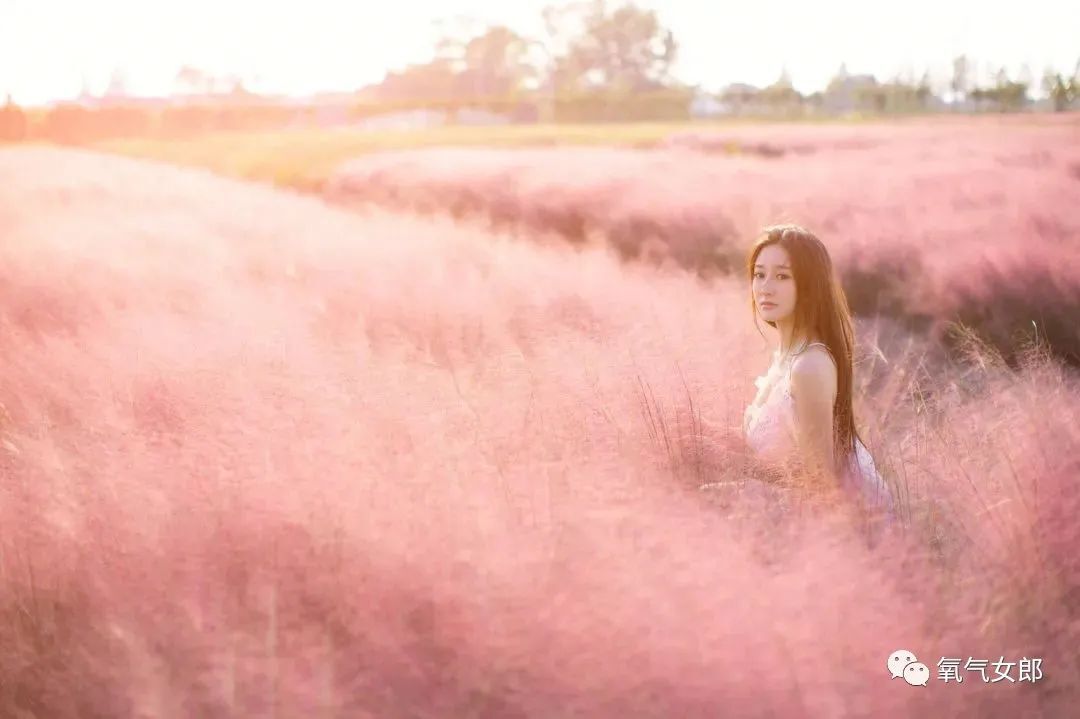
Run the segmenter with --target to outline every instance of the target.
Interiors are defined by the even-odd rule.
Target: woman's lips
[[[764,302],[759,304],[762,309],[766,309],[771,308],[776,306],[776,304],[774,303],[768,302]]]

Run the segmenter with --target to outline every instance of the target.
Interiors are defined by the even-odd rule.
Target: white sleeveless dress
[[[779,364],[777,352],[767,373],[755,380],[759,395],[745,410],[743,428],[747,443],[758,457],[770,463],[781,464],[791,460],[798,453],[794,405],[790,382],[790,361],[785,369]],[[883,510],[892,517],[895,510],[893,499],[886,482],[877,470],[872,457],[861,441],[856,440],[856,450],[841,474],[843,489],[851,495],[859,497],[870,507]],[[811,346],[817,345],[829,349],[822,343],[812,343],[792,355],[792,359]]]

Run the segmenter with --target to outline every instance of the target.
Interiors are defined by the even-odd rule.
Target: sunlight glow
[[[118,72],[128,93],[138,95],[170,94],[179,68],[187,64],[217,75],[239,77],[251,91],[293,95],[349,90],[381,80],[386,71],[429,59],[440,21],[457,17],[504,24],[526,35],[542,34],[541,10],[550,0],[455,0],[451,3],[417,0],[380,3],[315,0],[299,3],[193,0],[183,3],[122,0],[76,3],[65,0],[0,0],[0,96],[8,93],[27,105],[77,96],[82,89],[100,95]],[[679,78],[713,90],[735,80],[760,85],[774,81],[785,65],[796,87],[804,92],[821,88],[844,61],[850,71],[890,76],[907,71],[920,75],[929,66],[938,82],[947,84],[951,58],[963,52],[975,57],[980,76],[1003,64],[1016,73],[1025,62],[1036,81],[1047,64],[1070,72],[1080,51],[1070,30],[1080,24],[1078,6],[1055,0],[1030,0],[1020,14],[1013,5],[992,6],[973,0],[945,4],[924,0],[890,5],[868,4],[851,0],[823,0],[813,4],[774,0],[731,7],[691,0],[642,0],[641,5],[655,6],[680,43]]]

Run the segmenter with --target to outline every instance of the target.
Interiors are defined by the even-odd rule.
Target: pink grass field
[[[975,328],[1010,359],[1018,337],[1040,333],[1059,356],[1080,367],[1080,207],[1080,119],[1073,117],[928,119],[889,124],[744,126],[674,135],[658,147],[646,150],[609,147],[518,149],[445,148],[374,153],[347,163],[324,186],[328,196],[342,202],[367,203],[481,219],[500,227],[554,233],[573,240],[592,239],[613,245],[624,257],[671,263],[707,274],[740,272],[747,240],[765,224],[791,220],[817,231],[831,248],[854,310],[864,314],[884,314],[944,340],[948,323],[956,318]]]
[[[860,425],[903,507],[903,522],[869,544],[858,512],[765,485],[737,436],[741,414],[771,348],[751,324],[744,281],[623,260],[606,244],[541,243],[449,218],[344,209],[317,199],[186,170],[80,151],[24,147],[0,150],[0,717],[1061,717],[1080,699],[1080,377],[1040,344],[1009,365],[973,338],[954,354],[888,317],[860,318],[856,403]],[[658,223],[698,222],[721,187],[742,198],[725,217],[741,233],[779,203],[826,227],[845,261],[890,236],[926,254],[927,281],[944,303],[980,252],[977,235],[1022,227],[1033,233],[1023,249],[1075,242],[1076,215],[1041,204],[1049,231],[1034,230],[1036,197],[1067,201],[1077,185],[1055,155],[995,195],[993,181],[947,169],[986,138],[956,136],[956,146],[927,145],[924,204],[910,205],[920,174],[894,167],[864,181],[865,203],[826,211],[813,202],[825,179],[809,153],[804,180],[752,158],[731,158],[738,183],[693,153],[598,154],[623,190],[613,192],[583,152],[515,155],[523,207],[533,207],[565,161],[558,188],[603,223],[645,212]],[[1043,660],[1040,681],[943,683],[936,664],[940,657]],[[890,679],[885,660],[897,648],[913,651],[934,675],[925,688]],[[459,167],[461,187],[490,187],[509,155],[482,154]],[[424,153],[407,177],[454,187],[451,170]],[[641,178],[644,168],[672,177],[669,193]],[[943,210],[963,195],[970,212],[951,219]],[[1005,178],[996,155],[970,161]],[[831,181],[853,181],[856,171],[841,163]],[[1041,195],[1028,184],[1037,172],[1048,179]]]

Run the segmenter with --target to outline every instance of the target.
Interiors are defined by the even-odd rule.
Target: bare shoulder
[[[831,354],[827,349],[819,345],[815,345],[804,350],[793,359],[791,369],[793,377],[798,374],[809,376],[823,377],[829,375],[836,376],[836,366]]]
[[[807,349],[794,358],[791,367],[791,382],[793,390],[825,397],[835,396],[837,387],[837,371],[836,366],[829,352],[821,346],[814,346]]]

